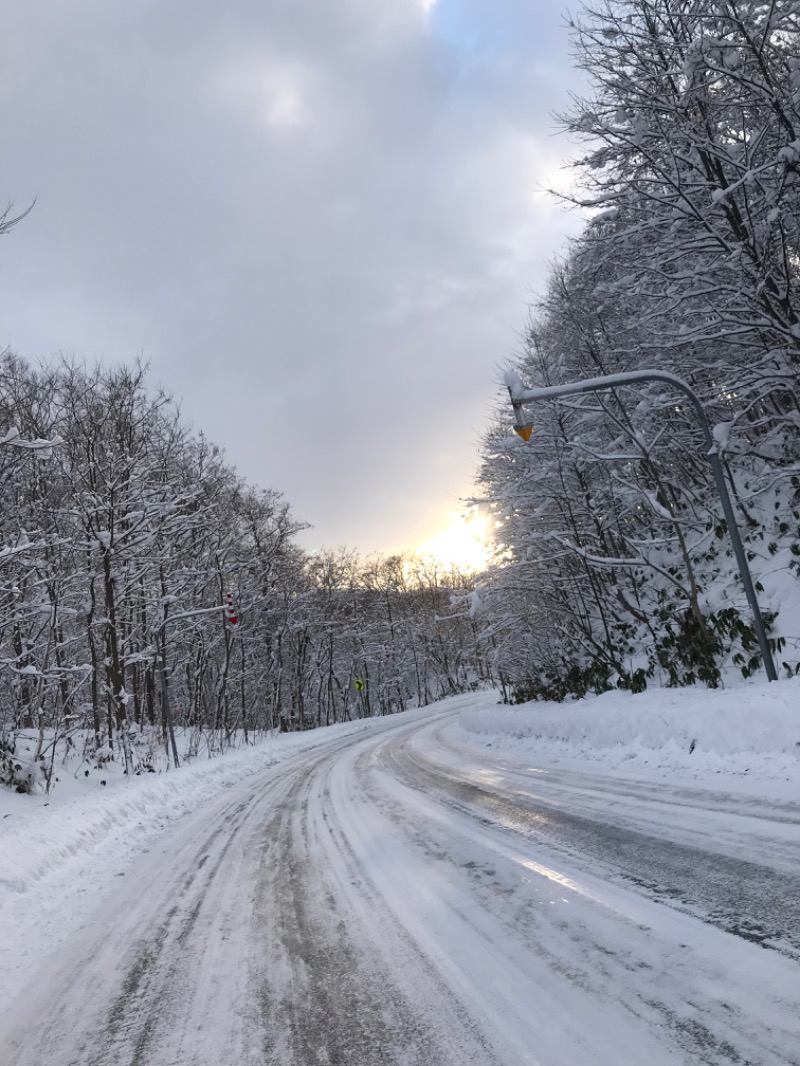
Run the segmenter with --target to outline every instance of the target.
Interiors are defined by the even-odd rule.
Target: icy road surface
[[[800,809],[798,805],[540,767],[509,758],[478,755],[449,736],[447,727],[469,696],[428,717],[386,719],[252,775],[180,822],[118,879],[115,889],[25,988],[5,989],[0,1057],[5,1066],[321,1066],[535,1066],[653,1066],[698,1063],[800,1064]]]

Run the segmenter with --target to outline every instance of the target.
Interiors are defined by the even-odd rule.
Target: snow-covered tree
[[[518,371],[533,385],[557,383],[621,371],[654,368],[678,373],[698,392],[715,432],[756,569],[768,582],[769,558],[798,552],[798,359],[800,355],[800,76],[797,5],[787,0],[613,0],[583,9],[573,24],[576,57],[592,84],[591,96],[577,100],[562,125],[588,148],[577,164],[578,188],[570,199],[592,211],[591,221],[558,267],[535,311]],[[673,683],[701,677],[715,684],[719,664],[728,653],[748,672],[759,663],[697,423],[682,398],[660,385],[614,391],[535,411],[534,456],[501,432],[490,435],[485,448],[483,483],[502,525],[504,559],[484,597],[497,661],[532,690],[573,691],[615,683],[639,685],[658,669]]]

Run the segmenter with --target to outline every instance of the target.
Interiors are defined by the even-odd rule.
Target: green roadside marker
[[[355,686],[356,690],[360,691],[364,688],[364,684],[363,680],[359,679],[355,679]]]

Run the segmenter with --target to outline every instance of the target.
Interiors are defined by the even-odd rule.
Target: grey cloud
[[[497,0],[509,26],[483,55],[462,52],[457,41],[425,31],[421,5],[411,0],[260,3],[250,2],[115,5],[12,0],[10,54],[2,96],[5,150],[0,189],[21,203],[38,194],[37,208],[0,247],[0,339],[27,355],[65,350],[90,358],[129,359],[141,352],[152,362],[154,378],[183,397],[186,415],[221,444],[248,479],[284,490],[296,513],[317,527],[309,542],[347,543],[367,550],[414,545],[468,487],[477,437],[495,393],[495,371],[525,320],[526,301],[571,222],[535,191],[569,147],[554,140],[548,111],[564,102],[566,39],[549,4]]]

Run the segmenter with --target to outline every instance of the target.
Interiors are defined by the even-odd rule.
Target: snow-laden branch
[[[688,598],[688,592],[684,584],[664,568],[644,557],[632,558],[597,556],[578,546],[560,537],[556,534],[552,534],[552,538],[566,548],[586,561],[595,565],[613,568],[620,567],[630,568],[635,567],[643,567],[648,568],[661,575],[681,591]]]

